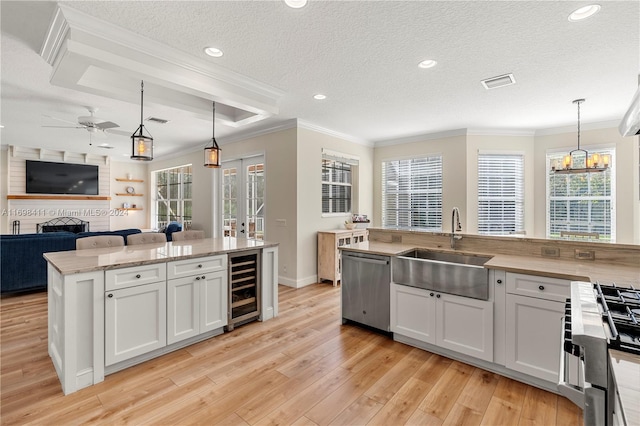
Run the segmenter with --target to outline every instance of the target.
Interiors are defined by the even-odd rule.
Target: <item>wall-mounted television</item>
[[[26,160],[26,193],[35,194],[62,194],[95,195],[99,195],[99,167],[95,165],[50,162],[40,161]]]

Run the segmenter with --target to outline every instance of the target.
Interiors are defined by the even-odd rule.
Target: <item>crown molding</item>
[[[581,123],[581,131],[597,130],[613,128],[617,130],[620,120],[611,120],[607,121],[588,123]],[[542,136],[577,132],[577,123],[576,125],[557,127],[553,128],[541,129],[535,131],[535,136]]]
[[[373,147],[374,143],[370,141],[350,135],[322,127],[306,121],[298,119],[298,127],[304,129],[313,131],[341,139],[361,145],[369,147]]]
[[[481,128],[477,129],[467,129],[467,136],[522,136],[533,137],[535,134],[535,130],[527,129],[510,129],[488,128]]]
[[[399,138],[390,139],[386,140],[376,141],[374,147],[380,147],[420,142],[431,140],[441,139],[450,137],[463,136],[467,136],[467,129],[455,129],[446,131],[431,133],[415,135]]]

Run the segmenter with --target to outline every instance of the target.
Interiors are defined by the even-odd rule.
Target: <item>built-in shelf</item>
[[[7,195],[7,199],[24,199],[47,200],[111,200],[111,196],[104,196],[82,195],[57,195],[35,194],[19,194],[17,195]]]
[[[119,178],[115,178],[116,181],[123,182],[139,182],[141,183],[145,181],[141,179],[135,179]]]
[[[116,210],[122,211],[137,210],[142,210],[142,208],[116,208]]]
[[[137,194],[133,193],[135,194],[125,193],[117,193],[114,195],[121,196],[136,196],[140,197],[144,195],[142,194]]]

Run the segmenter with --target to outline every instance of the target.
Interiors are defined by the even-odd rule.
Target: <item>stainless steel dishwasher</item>
[[[375,328],[386,332],[390,332],[390,281],[391,277],[390,266],[390,258],[386,256],[360,253],[342,250],[342,277],[341,284],[342,306],[342,315],[343,323],[349,320]]]

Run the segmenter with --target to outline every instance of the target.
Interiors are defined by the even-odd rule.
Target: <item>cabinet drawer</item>
[[[166,280],[166,263],[157,263],[159,264],[146,265],[117,269],[105,271],[105,290],[112,290],[129,287],[152,283]]]
[[[515,294],[549,300],[563,302],[570,296],[570,281],[561,279],[513,273],[506,273],[506,293]]]
[[[171,279],[184,277],[206,273],[219,271],[227,269],[227,255],[221,255],[217,256],[213,256],[175,261],[167,263],[168,273],[168,278]]]

